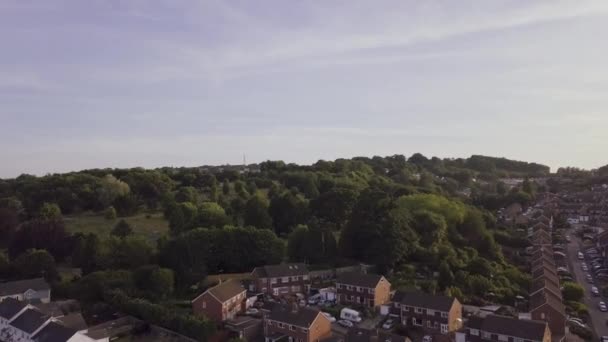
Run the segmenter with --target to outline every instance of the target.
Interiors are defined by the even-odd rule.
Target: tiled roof
[[[42,278],[33,278],[35,279],[30,279],[0,283],[0,296],[19,294],[25,293],[26,291],[31,289],[36,291],[49,290],[50,288],[49,284]]]
[[[73,336],[78,332],[74,329],[69,328],[55,322],[50,322],[34,336],[34,340],[38,342],[66,342]]]
[[[37,310],[31,309],[27,309],[10,323],[12,326],[26,333],[31,334],[43,325],[43,324],[50,318]]]
[[[206,291],[223,303],[231,299],[241,293],[246,291],[237,280],[228,280],[217,285],[211,288]]]
[[[26,304],[13,298],[8,297],[10,298],[6,298],[0,302],[0,316],[6,319],[10,319],[24,308],[26,307]]]
[[[294,310],[288,306],[284,305],[275,306],[268,316],[270,320],[276,321],[300,327],[309,328],[315,319],[320,315],[320,311],[310,308],[298,308]],[[324,317],[323,315],[320,316]]]
[[[267,265],[266,266],[256,267],[253,272],[257,274],[258,276],[263,278],[272,277],[280,277],[295,276],[308,275],[309,271],[306,265],[302,263],[291,263],[289,264]]]
[[[336,282],[337,283],[369,288],[375,288],[378,284],[383,278],[383,276],[374,274],[364,274],[352,272],[348,272],[346,273],[342,273],[338,275]]]
[[[493,334],[510,336],[533,341],[542,341],[546,330],[547,324],[546,322],[530,320],[518,320],[520,319],[505,316],[493,315],[489,315],[479,321],[478,319],[474,326],[467,325],[467,327],[484,331]]]
[[[543,306],[544,305],[548,305],[565,316],[565,309],[561,299],[550,291],[545,290],[541,290],[530,297],[529,301],[530,311],[533,311]]]
[[[410,306],[417,307],[446,312],[450,310],[455,301],[455,298],[444,296],[436,295],[432,295],[421,292],[407,292],[397,291],[394,296],[393,301],[397,301],[403,304]]]

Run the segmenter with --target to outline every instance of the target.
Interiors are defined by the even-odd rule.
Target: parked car
[[[593,284],[593,277],[592,279],[591,275],[587,274],[586,277],[587,282]]]
[[[354,323],[348,320],[339,320],[337,323],[342,326],[348,328],[352,328],[354,325]]]
[[[599,296],[599,291],[597,287],[596,286],[592,286],[591,289],[591,293],[595,296]]]
[[[580,327],[582,328],[586,328],[586,326],[582,321],[573,319],[571,318],[572,319],[568,319],[568,321],[571,325],[575,325]]]
[[[383,329],[392,329],[394,326],[394,320],[392,319],[387,319],[382,326]]]
[[[432,342],[432,336],[428,335],[425,335],[422,340],[422,342]]]
[[[571,242],[571,237],[568,235],[566,235],[565,238],[567,242]]]
[[[608,336],[601,336],[601,342],[608,342]]]
[[[336,322],[336,318],[329,313],[325,312],[322,312],[323,315],[332,323]]]
[[[578,253],[578,259],[580,260],[584,260],[584,256],[583,253],[579,252]]]
[[[605,302],[601,301],[598,304],[599,310],[603,312],[604,312],[608,311],[608,307],[606,306]]]
[[[343,308],[340,313],[340,319],[343,320],[347,320],[355,322],[360,322],[362,319],[361,315],[358,311],[351,309],[347,308]]]
[[[259,310],[256,308],[252,308],[254,307],[250,308],[249,307],[246,311],[246,314],[251,315],[255,315],[259,313]]]
[[[583,271],[587,271],[590,269],[585,265],[583,265],[582,268]]]

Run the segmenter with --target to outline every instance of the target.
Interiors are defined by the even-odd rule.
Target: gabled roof
[[[484,331],[493,334],[512,336],[526,340],[539,341],[543,341],[543,340],[547,326],[546,322],[530,320],[521,320],[514,318],[505,316],[493,315],[489,315],[484,318],[476,321],[475,327],[471,326],[467,323],[467,327]]]
[[[50,322],[34,336],[34,340],[38,342],[66,342],[73,336],[78,332],[74,329],[69,328],[55,322]]]
[[[50,290],[49,284],[42,278],[33,278],[35,279],[30,279],[0,283],[0,296],[5,296],[9,295],[22,294],[31,289],[37,291]]]
[[[273,308],[268,317],[268,319],[308,329],[318,316],[320,316],[326,319],[319,310],[314,309],[305,307],[294,310],[288,306],[284,305],[278,305]]]
[[[536,270],[541,267],[546,267],[551,269],[554,270],[556,266],[555,261],[553,256],[548,256],[544,255],[538,259],[536,259],[532,260],[531,264],[531,268],[533,271]]]
[[[275,277],[299,276],[304,275],[308,275],[309,272],[306,265],[302,263],[292,263],[288,264],[268,265],[255,268],[252,273],[256,274],[257,276],[262,278]]]
[[[234,297],[246,291],[246,289],[242,287],[239,281],[235,280],[228,280],[208,289],[202,294],[195,298],[193,301],[197,300],[201,296],[206,293],[210,294],[220,302],[223,303],[228,301]]]
[[[530,311],[534,311],[539,308],[545,305],[548,305],[565,316],[565,309],[563,304],[560,298],[556,295],[549,291],[545,290],[541,290],[530,297],[529,301],[530,307]]]
[[[351,285],[361,287],[370,288],[374,288],[382,281],[387,281],[383,276],[374,274],[364,274],[352,272],[348,272],[339,274],[337,278],[336,283]]]
[[[63,316],[57,318],[57,321],[61,322],[62,325],[69,328],[79,331],[87,329],[88,326],[81,313],[70,313],[70,314]]]
[[[424,308],[433,310],[446,312],[450,310],[456,300],[455,298],[444,296],[427,294],[422,292],[407,292],[397,291],[394,296],[393,301],[409,306]]]
[[[26,304],[13,298],[8,297],[10,298],[6,298],[0,302],[0,317],[7,319],[9,319],[13,317],[23,309],[27,306]]]
[[[532,250],[532,257],[531,255],[532,260],[535,260],[543,256],[546,256],[552,258],[553,256],[553,250],[551,247],[545,246],[534,246]]]
[[[12,326],[26,333],[31,334],[43,325],[43,324],[50,318],[37,310],[33,309],[27,309],[10,323]]]
[[[541,277],[532,281],[530,290],[530,294],[535,294],[535,293],[544,289],[550,291],[554,294],[561,299],[561,292],[560,288],[559,283],[550,278],[546,277]]]
[[[553,266],[546,264],[548,263],[543,263],[543,264],[535,268],[532,272],[532,279],[536,279],[540,277],[549,277],[553,280],[555,281],[559,281],[559,278],[556,271],[555,267],[551,267]]]
[[[374,329],[374,330],[355,327],[350,329],[349,329],[345,337],[345,342],[406,342],[411,341],[407,337],[384,332]]]

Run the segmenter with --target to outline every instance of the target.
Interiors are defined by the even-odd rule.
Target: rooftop
[[[306,275],[309,273],[308,269],[306,265],[302,263],[287,263],[289,264],[268,265],[255,268],[253,272],[257,274],[260,277],[266,278],[267,277],[280,277]]]
[[[336,282],[338,283],[351,285],[361,287],[371,288],[375,288],[378,284],[384,277],[380,275],[372,274],[365,274],[353,272],[348,272],[346,273],[342,273],[338,275]],[[386,281],[386,279],[383,280]]]
[[[6,298],[0,302],[0,316],[6,319],[10,319],[18,313],[27,306],[26,304],[13,298],[8,297],[10,298]]]
[[[11,322],[12,326],[20,330],[29,334],[34,332],[46,322],[49,318],[49,316],[45,315],[39,311],[34,309],[27,309]]]
[[[306,307],[302,308],[293,309],[288,306],[281,305],[279,306],[275,306],[273,310],[270,313],[268,317],[271,320],[306,328],[310,327],[314,320],[320,315],[320,311]]]
[[[451,297],[436,295],[427,294],[422,292],[407,292],[397,291],[394,296],[393,301],[397,301],[403,304],[411,306],[430,309],[440,311],[446,312],[450,310],[452,306],[456,299]]]
[[[24,293],[28,290],[42,291],[43,290],[49,290],[50,288],[49,284],[42,278],[36,278],[30,279],[22,280],[0,283],[0,296],[4,296]]]
[[[222,303],[227,301],[243,292],[246,292],[246,289],[242,287],[242,286],[238,280],[229,280],[221,283],[213,287],[204,292],[210,293],[213,297],[217,298]]]

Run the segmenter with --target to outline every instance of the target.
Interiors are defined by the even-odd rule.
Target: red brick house
[[[521,320],[510,317],[494,315],[489,315],[484,318],[476,316],[470,317],[463,330],[456,333],[456,342],[477,342],[488,341],[499,342],[506,341],[551,342],[551,332],[546,322],[542,321],[526,320]]]
[[[566,323],[566,315],[564,306],[560,297],[545,289],[546,290],[539,291],[532,295],[529,300],[531,317],[534,320],[544,321],[547,322],[552,334],[556,336],[564,336]]]
[[[192,308],[195,315],[203,315],[219,323],[229,319],[235,318],[237,314],[245,311],[246,291],[237,280],[228,280],[208,289],[192,301]]]
[[[352,273],[345,273],[339,274],[336,281],[337,299],[339,304],[344,305],[357,305],[372,308],[378,307],[390,301],[391,284],[387,279],[380,275],[370,274]]]
[[[260,267],[256,267],[252,272],[253,285],[256,291],[266,294],[276,296],[307,292],[310,285],[309,271],[305,264],[301,263],[293,263],[291,264],[268,265]]]
[[[445,334],[459,330],[462,326],[462,304],[455,298],[444,296],[432,295],[420,292],[397,292],[393,299],[395,307],[400,310],[400,317],[401,323],[405,326],[410,326],[419,327],[430,332]]]
[[[294,304],[293,306],[281,305],[276,306],[264,317],[264,330],[265,342],[285,341],[290,342],[317,342],[331,336],[331,323],[327,317],[322,314],[319,310],[304,307],[300,308]]]

